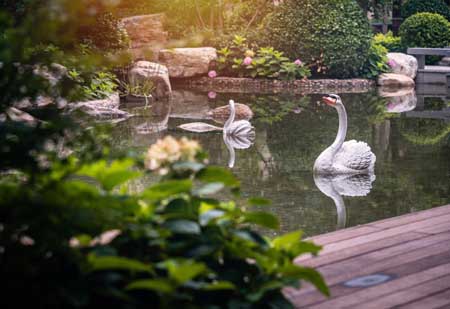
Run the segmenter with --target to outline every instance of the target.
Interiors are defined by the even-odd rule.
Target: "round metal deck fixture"
[[[342,284],[346,287],[357,288],[361,288],[374,286],[380,284],[381,284],[390,280],[395,276],[380,273],[378,274],[374,274],[355,278],[347,281]]]

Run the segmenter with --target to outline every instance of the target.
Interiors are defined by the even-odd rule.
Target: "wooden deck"
[[[300,290],[286,289],[284,294],[295,303],[297,308],[398,308],[416,308],[420,309],[443,308],[450,308],[450,205],[388,219],[313,237],[313,241],[324,246],[319,257],[301,257],[295,261],[302,265],[314,267],[321,272],[330,288],[332,297],[326,299],[311,286],[305,285]],[[366,279],[361,282],[349,281],[361,277]],[[387,281],[375,283],[381,278]]]

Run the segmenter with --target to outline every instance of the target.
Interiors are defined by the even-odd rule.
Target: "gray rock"
[[[415,84],[414,80],[411,78],[405,75],[390,73],[384,73],[379,76],[378,81],[378,85],[381,86],[391,88],[414,88]]]
[[[69,111],[80,110],[89,115],[100,118],[127,118],[133,116],[127,112],[123,111],[119,109],[120,99],[118,93],[115,93],[105,99],[95,100],[81,102],[69,103]]]
[[[128,76],[130,84],[134,86],[145,81],[149,81],[153,82],[155,86],[155,90],[153,94],[152,94],[156,99],[160,99],[170,97],[172,90],[169,78],[169,72],[167,67],[160,64],[147,61],[137,61],[133,66],[129,72]]]
[[[387,56],[389,60],[394,62],[395,64],[391,69],[392,73],[398,74],[405,75],[413,79],[416,77],[418,68],[418,62],[416,58],[410,55],[409,55],[402,53],[388,53]]]
[[[215,48],[209,47],[201,47],[199,48],[184,48],[164,49],[159,52],[159,61],[167,66],[169,70],[169,76],[172,78],[185,78],[204,75],[208,73],[211,62],[217,59],[217,53]]]

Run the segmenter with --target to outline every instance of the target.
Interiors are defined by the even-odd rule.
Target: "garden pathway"
[[[304,285],[301,290],[286,289],[284,294],[296,304],[296,308],[409,308],[450,308],[450,205],[417,212],[313,237],[314,242],[324,246],[318,257],[301,257],[296,260],[299,264],[316,268],[321,272],[330,288],[331,297],[327,298],[320,294],[311,286]]]

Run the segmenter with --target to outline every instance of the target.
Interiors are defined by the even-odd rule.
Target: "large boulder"
[[[129,81],[132,86],[136,86],[146,81],[150,81],[155,85],[155,89],[152,95],[157,99],[160,99],[170,97],[172,90],[169,78],[169,72],[167,67],[160,64],[147,61],[138,61],[132,67],[128,74]]]
[[[122,22],[127,32],[131,42],[131,53],[135,60],[157,60],[158,52],[161,49],[167,44],[168,38],[168,32],[164,30],[164,22],[165,18],[164,14],[154,14],[150,15],[133,16],[122,19]]]
[[[201,47],[199,48],[186,48],[164,49],[159,52],[159,61],[167,66],[169,70],[169,74],[171,78],[185,78],[204,75],[208,73],[211,62],[217,59],[217,53],[215,48],[209,47]]]
[[[391,69],[392,73],[398,74],[405,75],[413,79],[416,77],[418,69],[418,62],[416,58],[412,56],[402,53],[388,53],[387,55],[388,59],[391,64]]]
[[[414,88],[415,84],[414,80],[411,78],[405,75],[398,74],[392,73],[382,73],[378,78],[378,85],[383,87],[392,88]]]
[[[69,103],[69,111],[79,110],[91,116],[96,117],[100,119],[114,119],[116,118],[123,119],[133,116],[127,112],[123,111],[119,109],[120,102],[119,93],[115,93],[104,99],[95,100],[79,102]]]

